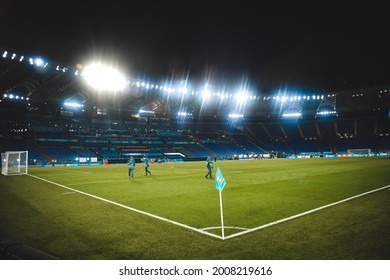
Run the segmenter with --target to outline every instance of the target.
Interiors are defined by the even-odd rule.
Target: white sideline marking
[[[69,190],[95,198],[103,201],[109,203],[128,209],[138,213],[146,215],[163,221],[167,222],[198,232],[202,234],[208,235],[215,238],[223,240],[222,239],[222,237],[215,234],[210,233],[206,231],[199,229],[174,221],[155,215],[130,207],[123,205],[119,203],[102,198],[88,193],[84,192],[65,186],[58,183],[54,182],[29,174],[27,174],[27,175],[40,180],[56,185]]]
[[[50,181],[30,174],[25,174],[27,175],[46,182],[59,186],[63,188],[101,200],[105,202],[113,204],[133,211],[142,214],[161,220],[167,222],[195,231],[202,234],[208,235],[221,240],[225,240],[252,232],[277,224],[291,220],[326,208],[366,195],[372,193],[385,189],[390,187],[389,185],[379,188],[357,195],[335,202],[314,209],[295,215],[285,218],[263,225],[237,233],[224,237],[224,239],[221,236],[207,232],[205,229],[216,229],[222,227],[213,227],[201,229],[195,228],[188,225],[184,224],[174,221],[146,212],[130,207],[123,205],[119,203],[102,198],[94,195],[71,188],[60,184],[55,182]],[[223,228],[234,228],[241,229],[236,227],[230,227],[226,226]]]
[[[225,236],[225,239],[227,239],[242,235],[251,232],[271,226],[277,224],[290,220],[309,214],[329,207],[348,201],[368,194],[382,190],[389,187],[390,185],[387,185],[387,186],[376,189],[357,195],[348,198],[329,204],[298,214],[276,221],[257,227],[241,232],[227,236]]]

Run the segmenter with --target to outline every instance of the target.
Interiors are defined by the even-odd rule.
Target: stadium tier
[[[183,161],[201,159],[210,155],[215,157],[232,159],[242,155],[246,158],[257,158],[257,155],[274,153],[277,157],[288,157],[294,155],[316,155],[324,153],[346,154],[353,149],[370,149],[372,154],[389,153],[389,136],[388,132],[389,122],[386,115],[382,114],[366,117],[341,117],[326,120],[308,119],[287,123],[277,120],[269,120],[249,121],[232,129],[224,125],[224,120],[203,122],[201,127],[197,121],[188,121],[184,124],[175,120],[162,120],[157,117],[148,119],[135,119],[130,122],[127,118],[111,120],[109,116],[102,122],[96,122],[93,116],[75,116],[71,118],[53,114],[32,114],[17,109],[1,108],[2,115],[11,112],[19,119],[1,119],[1,152],[25,150],[29,150],[29,162],[36,165],[47,164],[66,164],[77,163],[79,158],[98,158],[99,163],[105,159],[112,163],[126,162],[129,156],[158,158],[166,160],[179,160]],[[214,126],[219,129],[213,131]]]

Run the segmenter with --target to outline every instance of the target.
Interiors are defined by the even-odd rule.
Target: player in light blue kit
[[[134,179],[135,162],[134,158],[132,157],[134,156],[131,156],[130,159],[129,158],[127,165],[128,163],[128,174],[129,178]]]

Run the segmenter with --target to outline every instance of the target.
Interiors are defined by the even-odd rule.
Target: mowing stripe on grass
[[[142,214],[161,220],[167,222],[198,232],[218,239],[222,239],[222,237],[215,234],[210,233],[206,231],[192,227],[188,225],[184,224],[164,218],[156,215],[139,210],[125,205],[99,197],[91,194],[74,189],[55,182],[44,179],[34,175],[28,174],[26,175],[58,186],[81,194],[89,196],[96,199],[102,200],[102,201],[116,205],[138,213]]]
[[[86,185],[91,184],[110,183],[120,182],[124,182],[129,181],[130,177],[129,179],[121,180],[100,181],[95,181],[89,182],[91,181],[80,183],[76,183],[68,184],[68,186]],[[143,174],[141,178],[133,178],[130,180],[142,181],[148,181],[151,175],[146,176],[144,175]],[[176,180],[178,178],[184,178],[193,177],[193,175],[186,175],[184,176],[175,176]],[[171,178],[161,178],[160,176],[159,180],[162,181],[167,180],[171,180]],[[47,176],[46,173],[45,176]],[[62,177],[62,174],[61,175]],[[147,177],[149,178],[146,178]]]
[[[50,177],[63,176],[75,176],[75,174],[73,173],[66,174],[62,173],[53,173],[49,174],[45,174],[46,177]]]
[[[357,195],[348,198],[332,203],[313,209],[299,214],[295,215],[276,221],[257,227],[241,232],[227,236],[225,236],[225,239],[227,239],[235,237],[255,231],[261,229],[277,224],[297,218],[317,211],[330,207],[335,205],[340,204],[353,199],[372,193],[388,188],[390,185],[389,185],[376,189]]]
[[[76,194],[76,192],[72,192],[74,191],[70,192],[66,192],[61,194]]]
[[[56,167],[56,169],[54,170],[59,171],[63,171],[67,173],[69,173],[70,171],[70,173],[74,172],[79,173],[92,173],[88,171],[73,170],[67,169],[63,169]],[[61,175],[65,175],[63,174],[61,173]],[[51,176],[54,174],[50,174]],[[56,175],[55,173],[54,175]]]
[[[125,179],[127,180],[119,180],[103,181],[99,181],[85,182],[81,183],[67,184],[70,186],[85,185],[92,184],[109,183],[122,182],[129,181],[129,179]]]

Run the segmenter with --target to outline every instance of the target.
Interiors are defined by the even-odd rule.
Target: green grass
[[[384,259],[390,259],[390,192],[388,188],[288,221],[228,239],[222,240],[103,201],[30,176],[0,176],[0,227],[23,243],[62,259]],[[250,161],[217,161],[214,165],[214,171],[219,166],[227,182],[222,194],[225,231],[225,238],[242,230],[229,228],[236,227],[251,229],[376,189],[390,185],[390,157],[376,158],[341,158],[285,159]],[[29,168],[29,174],[101,198],[198,229],[220,226],[219,194],[212,181],[204,177],[207,171],[204,162],[154,164],[150,166],[153,176],[145,176],[141,164],[136,165],[135,180],[128,179],[126,165],[122,164],[85,167],[63,167]],[[218,228],[206,231],[220,236],[222,230]]]

